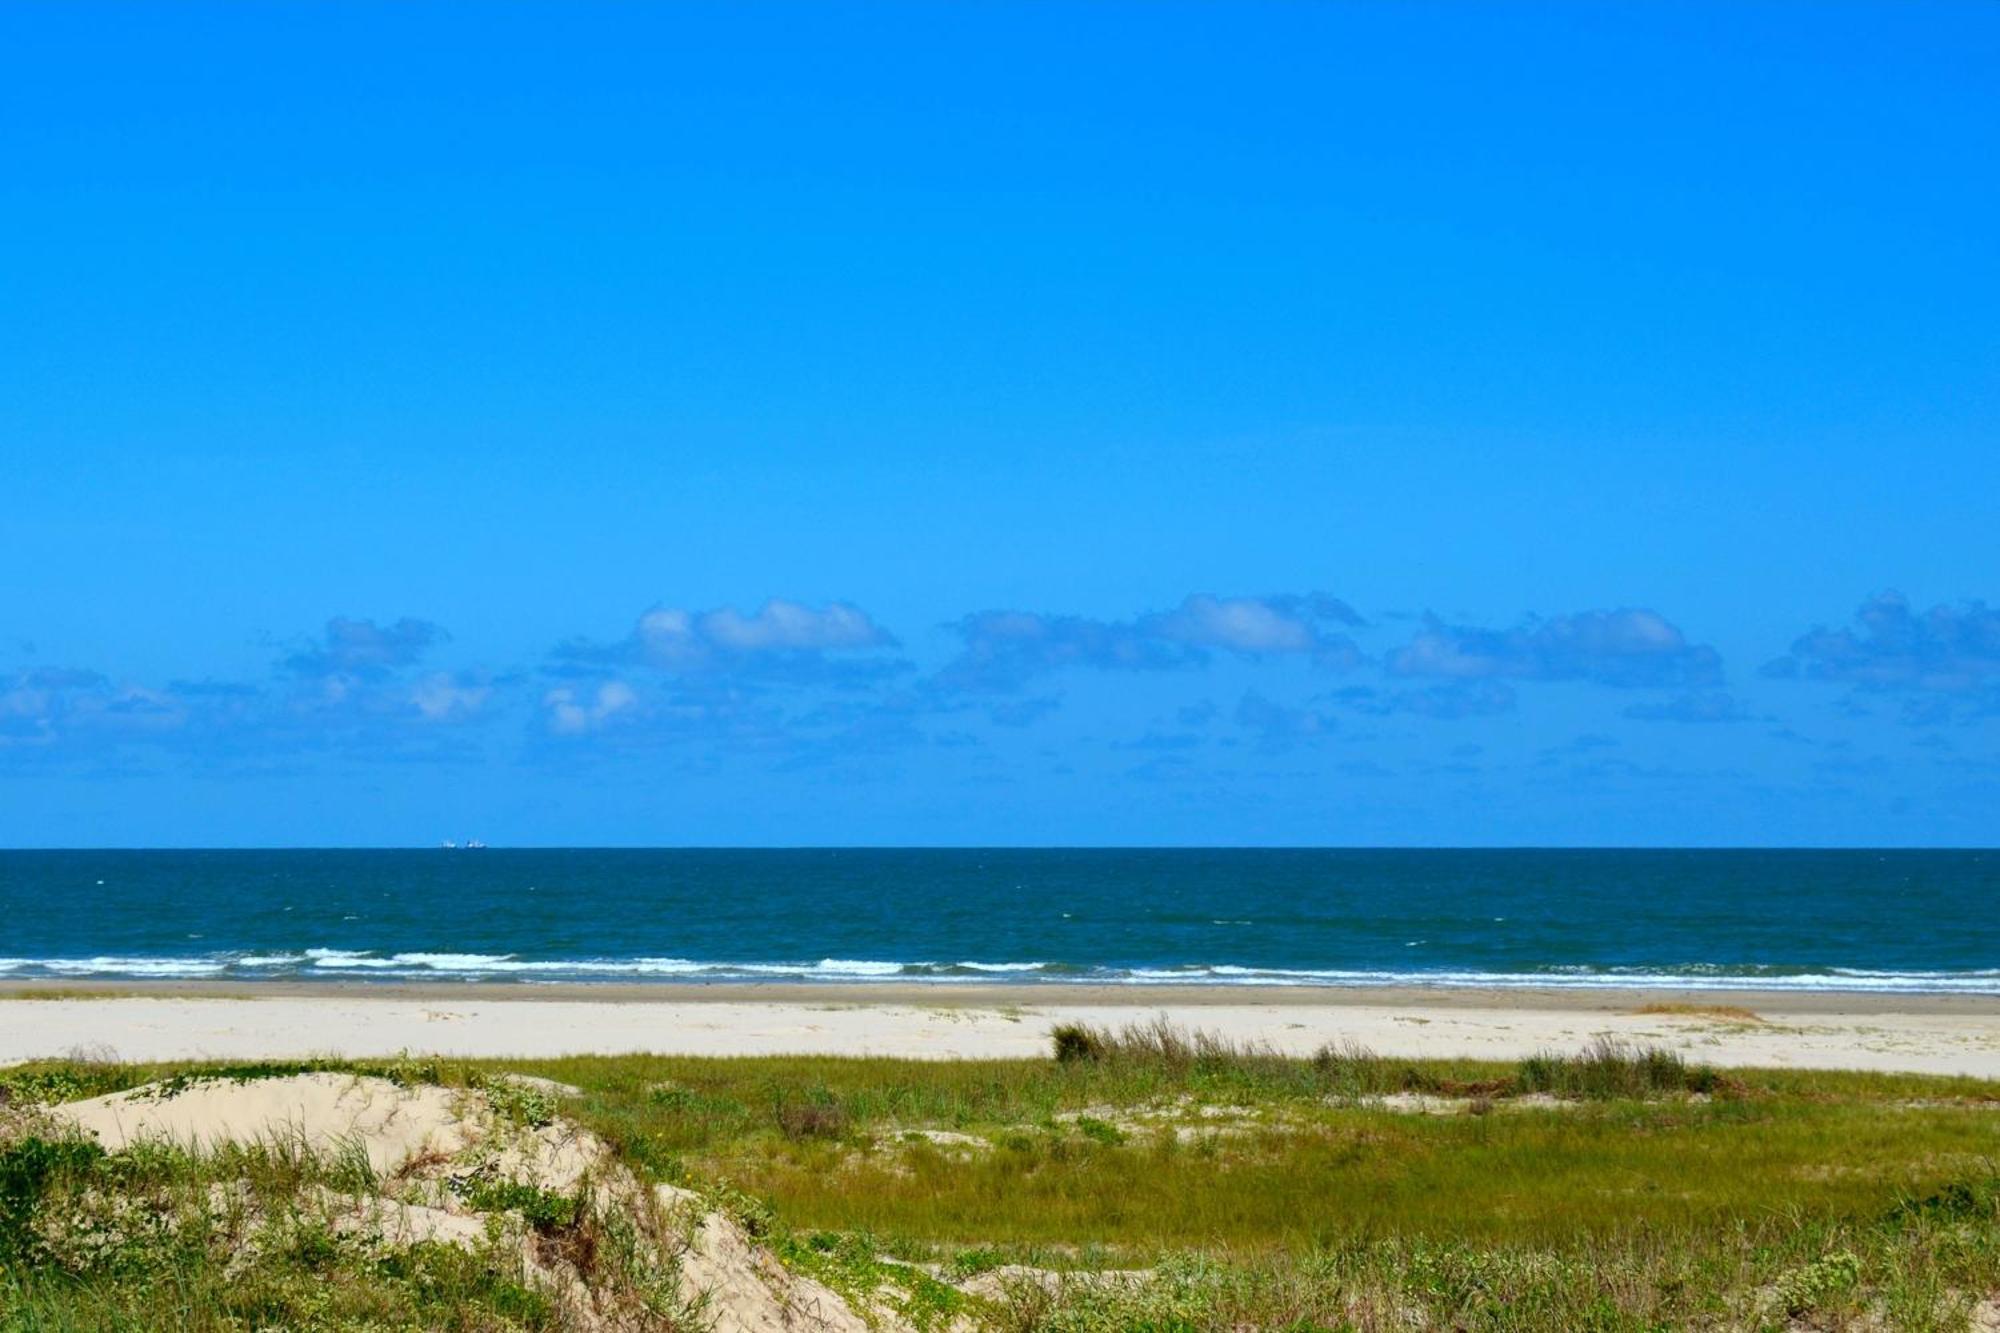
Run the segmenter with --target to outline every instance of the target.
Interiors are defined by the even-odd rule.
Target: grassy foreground
[[[1704,1070],[1668,1054],[1607,1048],[1509,1065],[1395,1061],[1335,1048],[1301,1061],[1154,1026],[1120,1032],[1059,1031],[1049,1060],[992,1062],[625,1057],[503,1062],[406,1062],[382,1071],[400,1079],[489,1086],[501,1070],[558,1079],[579,1095],[514,1094],[522,1117],[570,1116],[605,1137],[637,1173],[722,1197],[792,1264],[845,1291],[896,1284],[917,1326],[1059,1331],[1281,1329],[1657,1330],[1662,1328],[1967,1330],[1976,1304],[2000,1291],[2000,1084],[1909,1076]],[[0,1328],[564,1328],[564,1314],[495,1257],[422,1245],[403,1255],[349,1253],[307,1224],[249,1258],[219,1254],[186,1213],[158,1205],[152,1241],[53,1255],[33,1242],[54,1215],[117,1211],[120,1199],[196,1198],[228,1174],[275,1198],[352,1168],[274,1158],[220,1167],[171,1154],[106,1156],[33,1138],[0,1146]],[[192,1072],[187,1067],[63,1064],[0,1071],[0,1089],[13,1104],[74,1099]],[[1116,1280],[1004,1279],[1014,1264],[1055,1271],[1145,1270]],[[521,1199],[529,1224],[571,1221],[577,1201]],[[699,1326],[665,1304],[636,1315],[635,1328]],[[990,1300],[968,1300],[946,1281],[991,1271]],[[210,1071],[243,1079],[300,1069],[287,1064]]]

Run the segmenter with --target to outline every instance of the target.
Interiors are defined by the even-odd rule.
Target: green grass
[[[472,1252],[435,1243],[388,1250],[332,1226],[326,1200],[368,1187],[366,1164],[340,1158],[324,1160],[275,1145],[198,1157],[161,1147],[110,1155],[82,1145],[28,1136],[0,1148],[0,1327],[10,1330],[103,1330],[372,1329],[553,1330],[564,1327],[550,1298],[530,1284],[518,1255],[497,1244]],[[260,1218],[253,1244],[247,1224]]]
[[[1605,1099],[1575,1105],[1442,1116],[1417,1116],[1316,1095],[1306,1066],[1266,1080],[1234,1072],[1175,1080],[1136,1070],[819,1060],[730,1061],[622,1060],[611,1083],[583,1061],[543,1067],[586,1089],[578,1113],[641,1164],[667,1179],[727,1179],[802,1227],[860,1230],[949,1244],[1092,1245],[1143,1252],[1152,1247],[1197,1244],[1301,1247],[1392,1235],[1459,1241],[1556,1240],[1641,1228],[1702,1225],[1800,1207],[1827,1216],[1862,1212],[1987,1172],[2000,1151],[2000,1115],[1981,1102],[1914,1108],[1904,1102],[1964,1096],[1966,1089],[1893,1080],[1740,1077],[1742,1092],[1726,1098]],[[846,1130],[831,1138],[787,1132],[784,1095],[799,1088],[840,1111]],[[895,1129],[933,1126],[990,1137],[993,1150],[966,1155],[900,1139]],[[1478,1086],[1500,1076],[1489,1067],[1420,1067],[1432,1086]],[[1074,1113],[1164,1103],[1173,1109],[1159,1124]],[[1206,1134],[1200,1108],[1241,1106],[1244,1123]],[[674,1091],[666,1100],[642,1091],[663,1084]]]
[[[1064,1059],[964,1062],[815,1058],[715,1059],[640,1057],[377,1063],[402,1079],[503,1089],[502,1071],[541,1075],[581,1089],[571,1100],[523,1089],[510,1115],[530,1125],[560,1112],[597,1130],[643,1175],[710,1191],[798,1266],[843,1291],[889,1287],[889,1305],[920,1328],[972,1313],[1015,1333],[1425,1327],[1504,1330],[1839,1327],[1963,1330],[1970,1302],[2000,1290],[2000,1084],[1916,1076],[1707,1069],[1667,1053],[1606,1046],[1512,1063],[1386,1060],[1349,1048],[1303,1060],[1150,1026],[1071,1034]],[[286,1327],[560,1328],[500,1259],[423,1257],[360,1270],[334,1256],[353,1306]],[[0,1329],[118,1328],[130,1286],[0,1257]],[[14,1101],[62,1099],[175,1075],[263,1078],[298,1066],[172,1067],[37,1065],[0,1073]],[[1021,1283],[990,1307],[897,1260],[935,1264],[947,1279],[1019,1262],[1060,1269],[1147,1268],[1148,1280],[1044,1289]],[[170,1323],[201,1329],[256,1325],[214,1272],[189,1259],[156,1299],[182,1302]],[[75,1181],[128,1165],[25,1161],[0,1172],[0,1229],[13,1191],[79,1197]],[[310,1252],[260,1258],[254,1301],[304,1300]],[[494,1199],[539,1227],[573,1226],[582,1205],[570,1198]],[[306,1167],[259,1165],[275,1198]],[[228,1316],[186,1312],[211,1300]]]
[[[1416,1308],[1436,1327],[1477,1329],[1678,1328],[1708,1322],[1779,1328],[1794,1314],[1829,1326],[1890,1313],[1889,1328],[1962,1330],[1970,1302],[2000,1287],[2000,1086],[1975,1080],[1805,1071],[1713,1071],[1659,1052],[1604,1047],[1510,1064],[1381,1060],[1354,1049],[1303,1061],[1217,1043],[1159,1047],[1092,1034],[1095,1053],[1042,1061],[941,1063],[855,1059],[551,1061],[531,1068],[584,1089],[576,1112],[650,1172],[681,1182],[723,1181],[766,1204],[780,1229],[864,1238],[882,1253],[951,1264],[962,1256],[1059,1267],[1168,1265],[1155,1282],[1073,1290],[1053,1299],[1024,1289],[1006,1308],[1007,1328],[1056,1330],[1395,1327]],[[1408,1115],[1375,1100],[1399,1092],[1461,1099],[1451,1115]],[[975,1135],[994,1147],[971,1153],[906,1137],[917,1127]],[[787,1107],[822,1106],[832,1132],[803,1135],[787,1123]]]

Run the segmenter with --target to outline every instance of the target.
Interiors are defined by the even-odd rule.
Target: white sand
[[[352,1145],[366,1151],[372,1171],[386,1176],[422,1152],[457,1153],[469,1143],[455,1093],[431,1085],[406,1089],[380,1079],[323,1073],[245,1083],[203,1082],[163,1097],[155,1086],[59,1105],[49,1113],[82,1129],[111,1152],[141,1141],[164,1141],[199,1152],[227,1143],[294,1145],[320,1155],[332,1155]]]
[[[1514,1059],[1542,1050],[1575,1051],[1599,1035],[1673,1047],[1715,1065],[1884,1070],[2000,1077],[2000,1006],[1876,1001],[1867,995],[1759,1004],[1767,1023],[1735,1023],[1641,1013],[1597,999],[1405,995],[1374,1001],[1339,1000],[1125,1003],[1037,1003],[1022,1007],[771,999],[593,1000],[568,991],[560,998],[425,997],[318,994],[226,999],[168,995],[0,1000],[0,1064],[85,1051],[126,1060],[245,1059],[312,1056],[387,1056],[403,1051],[462,1056],[544,1056],[646,1052],[695,1055],[816,1054],[960,1058],[1033,1056],[1047,1053],[1049,1028],[1067,1020],[1117,1026],[1164,1011],[1177,1022],[1306,1054],[1325,1042],[1353,1040],[1385,1055]]]

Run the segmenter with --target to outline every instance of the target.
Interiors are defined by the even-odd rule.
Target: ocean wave
[[[61,976],[108,976],[165,978],[211,976],[227,970],[228,962],[205,958],[128,958],[99,956],[85,959],[58,959],[26,960],[26,967]]]
[[[504,966],[515,959],[514,954],[492,955],[461,953],[440,953],[411,952],[393,954],[389,961],[394,964],[434,968],[447,971],[482,970]]]
[[[435,950],[392,951],[314,947],[295,950],[242,951],[193,956],[104,955],[81,958],[0,958],[0,973],[13,978],[268,979],[349,977],[360,984],[370,980],[516,980],[525,983],[627,979],[700,982],[813,982],[840,984],[897,981],[927,984],[1099,984],[1129,986],[1372,987],[1712,990],[2000,994],[2000,968],[1895,969],[1708,963],[1645,966],[1568,963],[1523,970],[1491,971],[1466,968],[1313,968],[1232,963],[1120,966],[1055,961],[969,960],[950,962],[828,958],[813,960],[704,960],[673,957],[595,958],[524,958],[517,954]]]
[[[367,951],[359,951],[323,948],[312,948],[304,951],[313,968],[334,970],[349,969],[382,969],[399,966],[391,960],[374,955]]]
[[[827,975],[867,977],[882,977],[899,975],[904,969],[906,964],[865,960],[822,959],[814,970]]]

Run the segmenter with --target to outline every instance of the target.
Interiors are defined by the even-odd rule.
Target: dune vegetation
[[[1399,1061],[1337,1046],[1298,1060],[1155,1024],[1118,1031],[1059,1029],[1042,1061],[626,1057],[185,1067],[70,1061],[0,1070],[0,1329],[501,1329],[758,1327],[705,1302],[686,1278],[692,1222],[664,1222],[645,1198],[699,1198],[778,1268],[843,1297],[862,1325],[891,1330],[1548,1330],[2000,1328],[2000,1085],[1958,1078],[1704,1068],[1671,1051],[1599,1046],[1507,1064]],[[147,1098],[314,1073],[460,1091],[488,1122],[545,1140],[561,1129],[602,1147],[599,1166],[551,1185],[443,1153],[385,1176],[351,1153],[273,1142],[209,1153],[146,1143],[110,1149],[61,1129],[60,1108],[142,1085]],[[377,1211],[423,1206],[477,1221],[456,1243],[353,1226],[357,1198]]]

